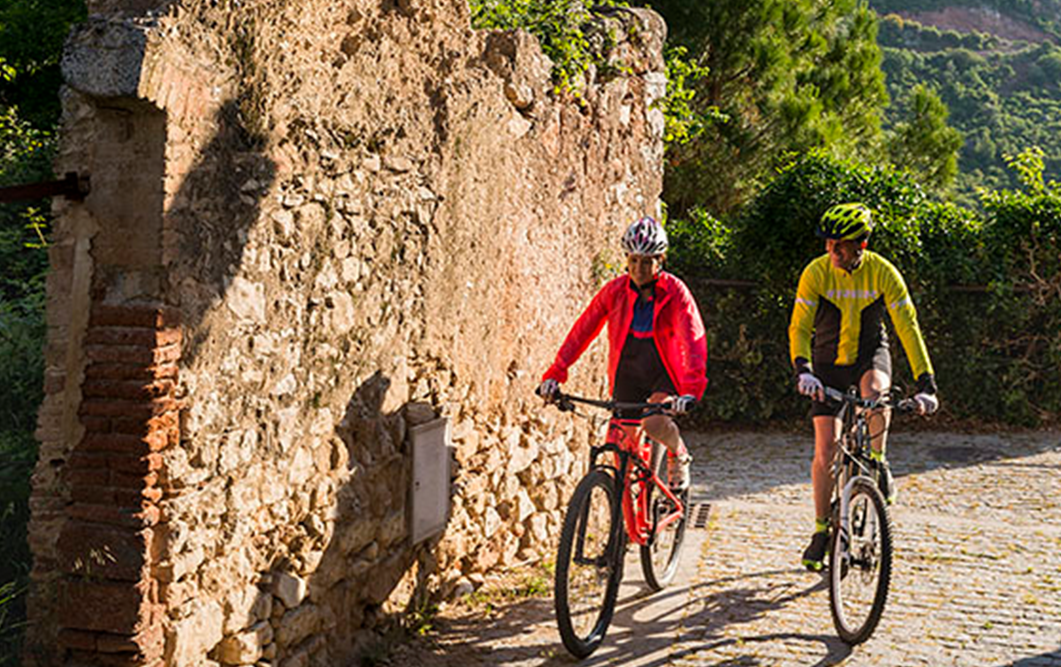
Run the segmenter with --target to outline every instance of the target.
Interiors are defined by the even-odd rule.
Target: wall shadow
[[[1022,659],[1000,665],[1000,667],[1052,667],[1061,666],[1061,647],[1057,651],[1053,651],[1049,653]]]
[[[173,198],[174,205],[167,214],[166,225],[169,238],[174,239],[176,258],[165,270],[170,277],[179,276],[183,281],[171,289],[170,294],[178,297],[184,331],[193,334],[183,339],[181,360],[184,367],[196,363],[205,342],[215,333],[203,323],[207,314],[225,301],[233,279],[239,275],[244,264],[250,230],[260,221],[266,197],[277,178],[277,164],[264,152],[266,140],[247,127],[242,118],[239,100],[230,100],[222,105],[215,117],[216,133],[206,145],[197,151],[198,158]]]

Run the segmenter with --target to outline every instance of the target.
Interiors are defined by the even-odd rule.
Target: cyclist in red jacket
[[[538,393],[549,400],[559,391],[559,385],[567,380],[568,371],[607,323],[609,347],[609,379],[613,400],[620,402],[670,402],[672,414],[684,414],[700,399],[706,387],[706,337],[704,325],[695,301],[685,283],[662,269],[669,241],[661,223],[650,217],[644,217],[629,226],[621,242],[627,254],[627,274],[611,280],[599,291],[568,333],[552,365],[544,374]],[[688,487],[691,458],[684,444],[678,427],[669,415],[657,415],[645,419],[643,424],[646,434],[668,447],[668,478],[671,487],[680,490]]]

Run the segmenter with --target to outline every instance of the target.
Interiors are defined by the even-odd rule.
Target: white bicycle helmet
[[[645,216],[630,225],[624,234],[622,240],[622,245],[627,254],[648,255],[653,256],[662,254],[668,249],[668,240],[666,232],[660,223],[652,217]]]

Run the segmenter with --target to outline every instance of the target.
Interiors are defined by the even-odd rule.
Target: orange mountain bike
[[[676,573],[688,515],[688,490],[674,493],[661,478],[666,456],[666,447],[646,436],[640,426],[644,417],[667,412],[668,403],[618,403],[558,394],[555,402],[561,411],[574,411],[575,402],[601,408],[612,412],[604,445],[591,447],[589,470],[578,485],[569,503],[562,528],[555,572],[555,607],[561,636],[567,651],[582,659],[594,652],[602,642],[614,613],[628,541],[639,545],[642,568],[647,583],[654,590],[660,590],[670,583]]]

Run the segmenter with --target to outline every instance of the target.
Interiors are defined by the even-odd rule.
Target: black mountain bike
[[[833,479],[831,524],[834,528],[828,557],[830,604],[834,624],[842,641],[854,645],[867,641],[880,621],[888,597],[893,557],[893,533],[888,508],[880,488],[881,468],[870,456],[872,435],[869,430],[868,414],[890,407],[897,413],[916,413],[916,405],[912,399],[896,400],[892,392],[874,400],[861,399],[853,386],[847,393],[825,387],[826,398],[843,404],[837,417],[843,423],[837,439]]]
[[[640,546],[642,570],[649,587],[658,591],[669,584],[677,571],[687,520],[689,490],[673,492],[661,478],[666,457],[666,447],[645,436],[640,424],[646,416],[667,413],[668,403],[620,403],[594,400],[559,394],[555,402],[560,410],[573,411],[575,402],[609,410],[612,414],[604,444],[591,447],[590,469],[577,486],[569,503],[562,528],[555,572],[555,606],[560,634],[566,648],[574,656],[584,658],[594,652],[602,642],[614,612],[628,540]]]

